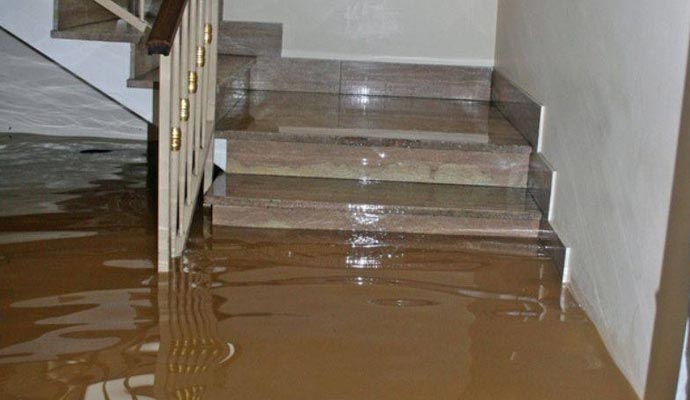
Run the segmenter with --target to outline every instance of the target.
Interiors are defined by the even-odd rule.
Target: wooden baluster
[[[194,111],[197,117],[194,123],[194,160],[193,171],[194,175],[199,175],[199,166],[201,157],[201,153],[200,149],[202,148],[201,138],[202,120],[203,122],[202,106],[204,99],[204,69],[203,65],[206,56],[202,53],[206,50],[202,50],[203,36],[203,26],[204,14],[203,10],[204,4],[204,0],[193,0],[191,5],[196,11],[196,25],[194,31],[194,55],[195,63],[199,85],[198,91],[196,96],[197,101],[194,107]]]
[[[204,119],[209,122],[205,130],[208,136],[207,140],[209,144],[208,154],[205,167],[204,178],[204,191],[207,191],[211,186],[213,181],[214,153],[215,116],[216,112],[216,90],[218,59],[217,51],[218,41],[216,37],[217,33],[217,23],[220,19],[219,12],[219,0],[210,0],[209,8],[210,39],[206,45],[208,48],[208,60],[209,68],[208,72],[207,89],[206,114]]]
[[[139,17],[142,21],[146,21],[146,0],[140,0],[138,1],[139,11]]]
[[[194,150],[196,139],[196,122],[198,115],[196,112],[196,104],[198,100],[197,92],[198,88],[198,78],[196,64],[196,53],[195,49],[196,45],[197,21],[197,0],[190,0],[187,7],[187,11],[189,14],[188,39],[185,47],[187,52],[187,56],[189,72],[189,88],[190,107],[191,111],[189,125],[190,135],[186,150],[187,150],[186,165],[187,170],[186,175],[187,206],[191,206],[196,195],[193,191],[192,186],[193,180]]]
[[[199,27],[198,47],[204,50],[198,51],[197,63],[202,63],[200,79],[200,98],[199,111],[201,116],[200,121],[199,141],[200,149],[204,149],[206,145],[205,140],[205,133],[204,129],[206,124],[205,114],[207,91],[207,71],[210,66],[208,64],[208,50],[204,40],[204,27],[207,22],[207,0],[199,0]],[[199,59],[199,55],[203,55],[203,60]],[[202,171],[197,172],[202,173]]]
[[[205,149],[207,145],[206,140],[206,114],[208,94],[208,69],[211,67],[208,62],[209,53],[208,48],[204,39],[204,28],[208,22],[208,12],[210,0],[200,0],[199,25],[199,45],[203,50],[203,59],[202,64],[203,76],[201,76],[201,104],[199,104],[199,112],[201,115],[201,128],[199,129],[199,133],[201,148]],[[200,164],[198,168],[202,167]]]
[[[183,14],[181,26],[176,37],[175,47],[179,53],[179,69],[178,74],[175,78],[179,84],[178,99],[185,98],[188,110],[185,121],[181,122],[182,133],[184,140],[181,149],[179,160],[180,165],[177,173],[178,187],[178,191],[174,194],[178,200],[179,215],[180,227],[186,227],[186,216],[184,210],[188,195],[186,182],[187,158],[187,144],[191,138],[189,120],[191,117],[191,111],[190,100],[188,92],[188,61],[187,56],[188,24],[189,11],[187,8]],[[184,240],[184,232],[181,232],[182,240]]]
[[[172,101],[170,86],[172,63],[171,56],[160,56],[159,78],[160,79],[159,96],[159,144],[158,155],[159,159],[158,180],[158,271],[163,273],[169,271],[169,266],[171,250],[171,211],[173,207],[171,203],[171,170],[165,166],[170,165],[171,151],[171,124],[170,109]]]
[[[203,95],[200,110],[202,116],[201,137],[201,145],[203,149],[208,145],[209,131],[209,124],[207,110],[208,110],[209,90],[210,92],[209,80],[211,75],[211,71],[213,67],[211,56],[211,52],[210,43],[207,43],[206,28],[211,21],[212,0],[202,0],[203,4],[203,19],[200,28],[202,31],[202,37],[201,44],[204,48],[205,56],[205,63],[202,90]]]
[[[171,77],[166,83],[170,88],[171,98],[172,100],[169,105],[170,117],[173,129],[176,129],[180,139],[170,155],[170,172],[171,180],[169,193],[171,205],[170,215],[171,237],[171,256],[177,256],[181,250],[181,246],[179,243],[179,238],[184,225],[183,214],[180,210],[180,203],[178,199],[178,193],[181,189],[178,181],[179,171],[182,168],[180,164],[180,152],[183,147],[186,139],[184,130],[180,120],[180,110],[179,106],[180,92],[180,48],[179,44],[180,35],[179,30],[175,37],[170,57],[172,66]]]

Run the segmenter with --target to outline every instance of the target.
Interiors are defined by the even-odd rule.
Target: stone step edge
[[[324,128],[324,134],[317,134],[313,133],[314,128],[306,128],[312,132],[305,131],[301,134],[297,127],[288,132],[249,131],[241,130],[231,130],[217,129],[215,135],[216,139],[221,139],[243,141],[267,141],[291,143],[300,143],[365,147],[395,147],[415,149],[422,149],[456,151],[464,151],[521,154],[532,154],[532,147],[528,145],[505,145],[488,143],[466,142],[428,139],[422,137],[413,139],[372,136],[367,136],[365,131],[355,135],[345,133],[341,135],[334,134],[334,128]],[[424,135],[423,131],[397,131],[400,132]]]

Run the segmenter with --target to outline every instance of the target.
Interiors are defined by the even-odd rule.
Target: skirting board
[[[258,57],[255,65],[251,71],[248,85],[234,87],[238,89],[309,92],[339,94],[434,98],[462,100],[489,101],[491,92],[491,77],[492,69],[488,67],[408,64],[375,62],[273,57]]]
[[[220,54],[227,54],[249,56],[259,56],[280,57],[282,52],[283,26],[279,23],[266,23],[234,21],[222,21],[220,27],[218,37],[219,41],[218,46],[218,50]]]
[[[532,146],[533,152],[530,161],[528,181],[528,191],[544,215],[541,226],[541,233],[539,238],[544,250],[553,260],[555,266],[563,279],[566,259],[566,248],[549,222],[551,214],[553,192],[555,188],[555,172],[539,149],[539,142],[542,130],[544,107],[532,99],[528,94],[497,71],[493,71],[492,81],[491,100],[508,121],[519,131]]]
[[[283,26],[279,23],[267,23],[232,21],[222,21],[219,31],[219,54],[257,56],[257,63],[251,70],[249,83],[235,89],[312,92],[342,94],[414,97],[490,101],[492,67],[475,65],[469,66],[426,64],[314,58],[282,57]]]

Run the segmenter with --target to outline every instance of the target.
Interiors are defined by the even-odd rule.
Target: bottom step
[[[204,238],[198,238],[194,245],[205,248],[204,257],[219,258],[232,258],[234,266],[240,268],[246,264],[259,263],[263,265],[300,266],[317,266],[328,265],[342,267],[376,268],[383,267],[401,269],[437,264],[434,260],[448,254],[453,253],[456,263],[459,253],[466,260],[476,261],[488,255],[517,257],[549,258],[540,240],[535,238],[505,238],[471,237],[401,233],[367,232],[352,231],[294,230],[215,226],[211,235]],[[241,255],[236,252],[239,248],[243,249]]]
[[[371,232],[387,232],[497,237],[535,238],[539,236],[542,214],[525,189],[389,182],[380,182],[311,178],[302,178],[231,174],[218,177],[205,200],[206,205],[213,208],[213,225],[260,228],[356,231]]]

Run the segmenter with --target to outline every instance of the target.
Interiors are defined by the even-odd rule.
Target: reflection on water
[[[87,182],[78,179],[53,187],[36,183],[20,189],[15,178],[3,180],[0,189],[19,198],[0,198],[5,213],[0,222],[0,398],[5,399],[268,399],[363,398],[380,399],[633,399],[632,391],[607,354],[593,326],[561,290],[549,260],[530,249],[512,249],[487,241],[472,243],[452,238],[378,233],[259,230],[214,228],[212,234],[199,215],[188,250],[169,275],[155,275],[155,234],[151,191],[145,186],[147,169],[133,143],[108,143],[109,153],[90,152],[81,156],[99,157],[120,152],[119,165],[105,165],[102,176],[89,169]],[[65,153],[84,146],[78,140],[62,147]],[[52,165],[51,177],[61,176],[61,161]],[[33,198],[43,198],[49,206],[37,207]],[[6,157],[0,175],[13,165]],[[51,138],[30,138],[26,140],[50,142]],[[50,154],[67,161],[67,154]]]

